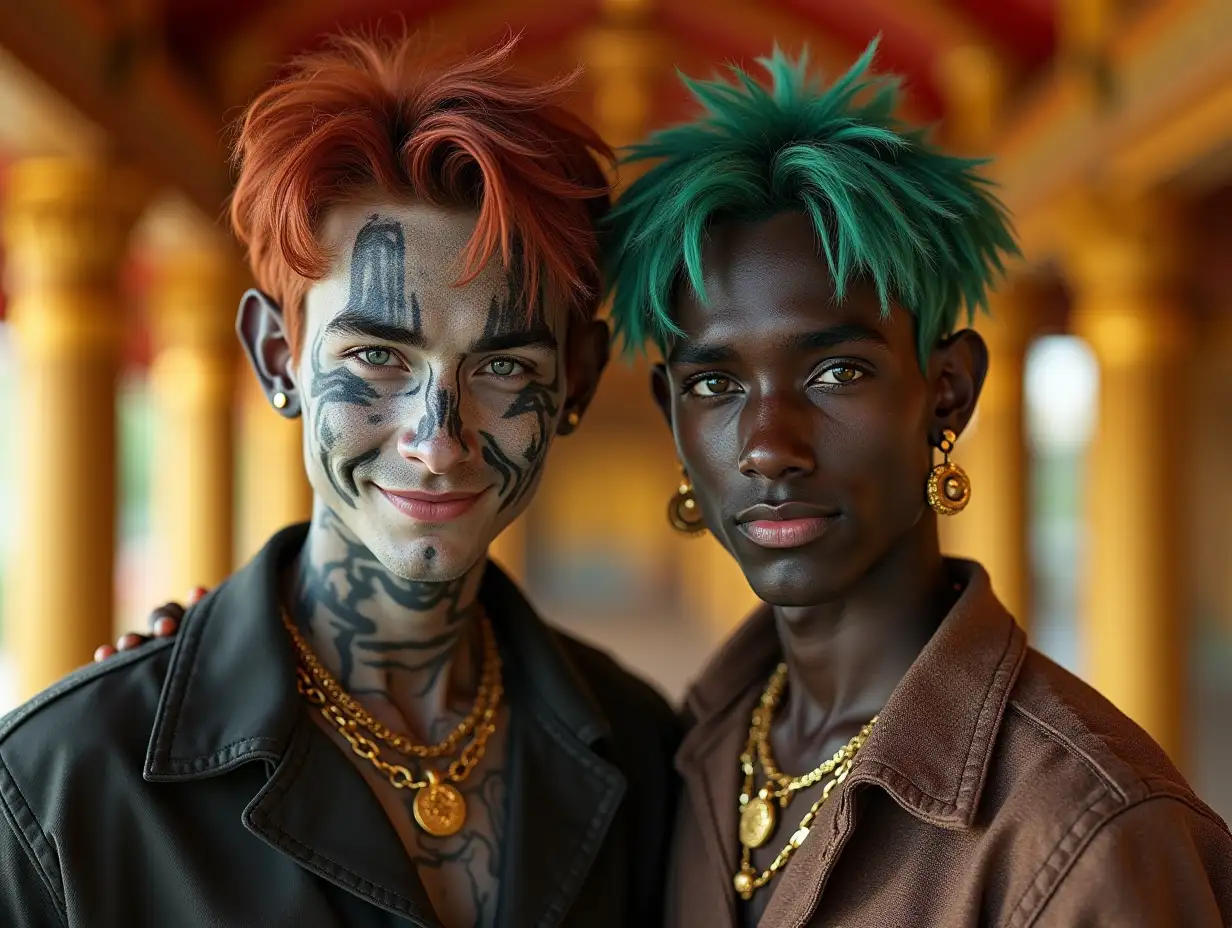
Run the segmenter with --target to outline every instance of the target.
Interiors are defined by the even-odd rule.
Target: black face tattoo
[[[406,325],[408,321],[404,285],[405,247],[401,223],[372,216],[357,235],[352,251],[349,295],[345,310],[380,323]],[[313,400],[312,418],[317,440],[320,463],[337,494],[350,508],[357,508],[358,487],[354,476],[356,469],[378,458],[381,451],[375,448],[339,462],[336,469],[329,463],[338,437],[329,424],[327,411],[338,404],[369,407],[380,395],[366,380],[342,365],[325,371],[322,359],[325,331],[322,327],[313,345],[310,362],[312,372],[311,393]],[[417,327],[419,319],[418,299],[412,294],[410,322]],[[368,419],[375,424],[381,420],[375,413]]]
[[[301,563],[295,613],[302,626],[310,616],[324,616],[334,634],[333,643],[340,658],[339,682],[356,696],[366,691],[351,690],[356,662],[371,668],[408,675],[418,683],[414,694],[421,696],[430,691],[453,654],[453,648],[477,606],[461,607],[464,578],[446,582],[410,581],[393,575],[342,523],[334,512],[325,509],[318,515],[322,528],[339,543],[339,557],[316,565],[307,557]],[[374,640],[378,625],[364,614],[366,609],[378,608],[382,595],[408,611],[424,613],[446,607],[445,631],[429,640]]]
[[[510,419],[529,414],[536,416],[536,431],[519,455],[511,454],[490,432],[480,431],[485,462],[497,472],[501,479],[500,493],[502,510],[518,504],[533,485],[545,461],[551,433],[555,428],[560,406],[561,363],[558,357],[553,379],[550,383],[530,382],[516,393],[501,418]],[[542,305],[538,303],[529,317],[517,299],[522,289],[517,275],[511,275],[507,298],[503,302],[493,297],[485,327],[485,337],[495,337],[546,328]]]

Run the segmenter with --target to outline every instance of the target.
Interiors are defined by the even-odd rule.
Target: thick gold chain
[[[741,866],[732,880],[737,893],[746,901],[787,864],[797,849],[803,844],[818,813],[836,787],[846,779],[858,752],[871,733],[878,719],[874,717],[862,730],[828,760],[801,777],[790,777],[777,770],[769,748],[770,728],[786,682],[787,666],[781,663],[771,677],[758,706],[753,710],[748,739],[740,760],[744,781],[738,802],[741,815],[754,800],[755,758],[759,761],[767,778],[767,783],[757,795],[759,803],[772,803],[776,798],[785,809],[796,792],[833,775],[823,788],[822,794],[806,813],[788,842],[764,871],[756,872],[751,863],[752,847],[742,839]],[[755,838],[759,843],[772,833],[774,816],[760,820],[765,830]]]
[[[485,615],[480,619],[484,642],[484,661],[475,701],[470,712],[451,732],[447,738],[435,745],[419,745],[403,734],[394,731],[369,714],[356,700],[347,693],[322,664],[294,624],[284,611],[282,621],[290,636],[300,664],[311,676],[317,687],[346,715],[392,749],[406,756],[429,758],[447,756],[455,751],[459,742],[473,732],[480,719],[486,715],[493,716],[501,698],[501,660],[490,621]]]
[[[787,677],[787,664],[780,664],[772,675],[758,706],[754,711],[745,750],[741,757],[741,765],[746,776],[751,775],[755,755],[769,784],[774,784],[770,792],[780,797],[785,808],[789,794],[811,787],[831,774],[843,762],[850,747],[850,743],[842,748],[832,757],[807,773],[793,778],[779,771],[773,757],[770,739],[770,730],[774,714],[780,701]]]
[[[370,716],[327,672],[285,614],[282,621],[287,625],[300,660],[297,669],[297,689],[304,698],[319,711],[350,745],[357,755],[367,760],[384,775],[394,788],[419,790],[430,785],[437,779],[434,770],[423,779],[417,779],[408,767],[387,761],[382,757],[380,746],[361,731],[361,727],[383,740],[380,729],[393,736],[389,729]],[[466,727],[473,731],[472,739],[447,769],[446,776],[456,783],[463,782],[485,755],[487,742],[496,729],[495,721],[503,698],[500,657],[489,621],[485,615],[483,622],[485,645],[484,677],[488,681],[482,707],[478,698],[471,714],[477,717]],[[407,755],[425,758],[442,755],[447,750],[440,745],[416,746],[403,736],[397,736],[418,751],[402,751]],[[446,741],[456,745],[460,738],[457,734],[460,724]]]

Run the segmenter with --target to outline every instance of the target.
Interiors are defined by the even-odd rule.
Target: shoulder
[[[173,642],[169,639],[150,643],[76,671],[0,719],[0,843],[6,851],[20,848],[54,899],[63,897],[58,858],[61,848],[54,835],[80,833],[80,822],[98,819],[101,806],[109,806],[137,793]]]
[[[1128,899],[1135,868],[1146,863],[1152,872],[1209,887],[1228,879],[1212,872],[1209,862],[1223,856],[1232,861],[1232,838],[1224,821],[1197,796],[1163,749],[1141,728],[1087,684],[1034,650],[1028,650],[1005,712],[982,805],[986,827],[1004,837],[1015,835],[1004,864],[1026,880],[1012,924],[1033,924],[1040,913],[1068,911],[1070,905],[1108,906],[1106,887],[1116,882]],[[1077,923],[1091,913],[1072,910]],[[1082,890],[1084,872],[1091,877],[1089,890]],[[1179,856],[1179,849],[1192,849],[1194,854]]]
[[[559,631],[557,631],[562,647],[602,709],[612,726],[614,736],[620,741],[652,745],[670,757],[675,754],[683,729],[679,716],[666,699],[651,683],[630,671],[608,653]]]
[[[1065,763],[1061,770],[1111,797],[1119,808],[1156,796],[1170,796],[1182,802],[1193,803],[1196,811],[1207,813],[1218,821],[1218,816],[1200,801],[1168,755],[1152,737],[1092,687],[1033,649],[1029,649],[1007,707],[1005,736],[1018,742],[1023,760],[1032,756],[1025,749],[1034,741],[1039,759],[1055,757]]]
[[[103,662],[86,666],[70,674],[0,719],[0,758],[23,757],[52,750],[61,757],[76,750],[84,751],[125,734],[139,731],[140,738],[148,739],[169,665],[174,638],[150,641],[135,649],[115,655]]]

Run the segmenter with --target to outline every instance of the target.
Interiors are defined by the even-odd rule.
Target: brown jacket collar
[[[848,780],[881,785],[906,811],[929,823],[950,829],[972,826],[1002,718],[1027,649],[1025,634],[995,597],[986,570],[971,561],[946,561],[963,594],[892,694],[877,726],[861,751]],[[729,716],[736,706],[743,708],[752,689],[762,685],[782,654],[769,607],[755,611],[712,659],[685,699],[694,724],[676,756],[681,773],[704,762],[710,746],[734,724]]]

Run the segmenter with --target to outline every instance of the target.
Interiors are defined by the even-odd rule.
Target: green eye
[[[498,358],[490,362],[488,366],[491,373],[497,376],[504,377],[511,376],[517,374],[523,366],[520,362],[509,358]]]
[[[392,359],[392,353],[389,349],[377,348],[364,349],[360,354],[365,363],[375,367],[382,367],[387,366]]]

